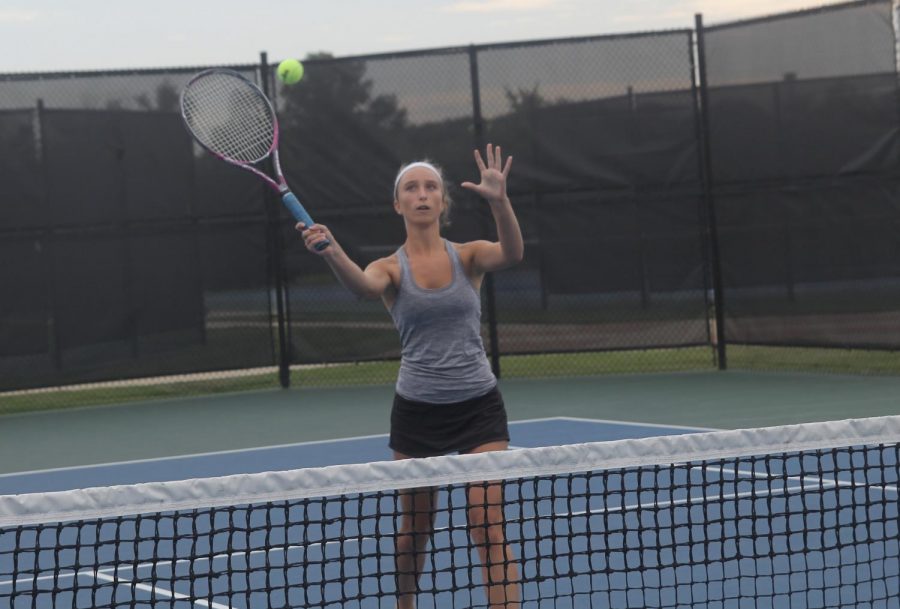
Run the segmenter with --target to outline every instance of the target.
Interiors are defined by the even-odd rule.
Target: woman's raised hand
[[[480,151],[474,150],[475,160],[481,175],[481,180],[478,185],[471,182],[463,182],[461,186],[473,191],[491,203],[500,202],[506,199],[506,183],[512,162],[512,156],[508,157],[504,165],[500,146],[495,146],[488,144],[486,148],[486,160],[482,158]]]

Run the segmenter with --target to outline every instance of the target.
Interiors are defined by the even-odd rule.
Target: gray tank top
[[[447,286],[429,290],[416,285],[403,247],[397,250],[401,273],[401,279],[396,298],[390,312],[401,339],[401,364],[396,387],[397,394],[406,399],[436,404],[458,402],[480,396],[491,390],[497,382],[486,356],[481,334],[481,299],[467,277],[460,259],[454,247],[444,239],[445,246],[451,261],[452,279]]]

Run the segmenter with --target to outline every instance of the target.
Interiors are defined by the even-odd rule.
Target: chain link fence
[[[890,2],[864,1],[752,21],[686,30],[469,47],[351,58],[307,57],[304,81],[290,88],[274,81],[266,56],[259,64],[232,67],[271,89],[282,126],[281,162],[292,189],[360,265],[392,253],[403,241],[403,225],[392,209],[392,181],[400,164],[425,157],[444,167],[454,200],[450,241],[495,237],[487,206],[456,185],[476,176],[470,151],[493,141],[515,157],[509,190],[527,242],[524,262],[489,278],[484,287],[484,338],[495,369],[502,376],[570,375],[724,368],[726,348],[732,366],[804,367],[806,348],[852,348],[879,360],[865,370],[900,371],[900,266],[897,178],[897,84]],[[220,163],[194,146],[181,124],[178,93],[197,68],[124,72],[0,75],[0,250],[3,296],[0,306],[0,391],[9,404],[95,403],[148,395],[275,386],[391,382],[396,372],[400,343],[381,302],[358,301],[339,285],[322,260],[307,253],[280,204],[256,178]],[[76,397],[57,388],[101,382],[99,390]]]
[[[900,198],[900,155],[896,42],[891,2],[853,2],[840,5],[705,28],[713,192],[717,216],[725,316],[724,336],[733,355],[730,364],[783,368],[806,357],[810,348],[821,348],[822,368],[834,367],[838,357],[850,362],[880,357],[896,373],[900,343]]]

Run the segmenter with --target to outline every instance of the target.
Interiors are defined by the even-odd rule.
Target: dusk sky
[[[293,56],[301,59],[310,53],[325,51],[339,57],[344,56],[501,42],[693,27],[695,13],[702,13],[706,23],[713,24],[836,3],[812,0],[320,0],[267,0],[260,2],[225,0],[155,0],[151,2],[115,2],[108,0],[0,0],[0,73],[174,67],[256,62],[263,50],[273,59]]]

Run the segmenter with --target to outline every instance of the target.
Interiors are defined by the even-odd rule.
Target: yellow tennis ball
[[[277,70],[277,77],[284,83],[290,85],[297,83],[302,79],[304,72],[304,68],[301,62],[295,59],[286,59],[279,64]]]

